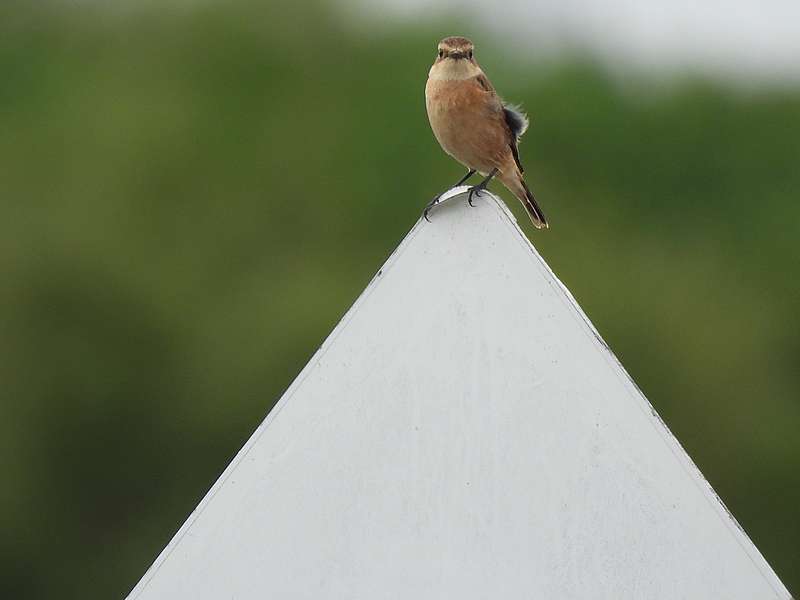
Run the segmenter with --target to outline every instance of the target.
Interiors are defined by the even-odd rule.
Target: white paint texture
[[[595,332],[576,303],[532,247],[500,201],[486,194],[471,209],[462,194],[431,212],[432,223],[418,222],[129,596],[138,599],[476,599],[493,598],[580,599],[787,599],[790,595]]]

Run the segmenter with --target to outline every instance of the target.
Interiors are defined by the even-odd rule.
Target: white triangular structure
[[[524,236],[503,204],[487,193],[470,209],[461,193],[416,225],[260,426],[128,597],[136,600],[213,599],[460,599],[789,599],[789,593],[595,331],[581,309]]]

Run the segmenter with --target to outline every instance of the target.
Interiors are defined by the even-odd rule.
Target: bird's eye
[[[444,56],[444,51],[440,49],[438,52],[438,57],[441,58]]]
[[[468,58],[471,59],[472,59],[473,55],[473,51],[471,49],[468,53]]]

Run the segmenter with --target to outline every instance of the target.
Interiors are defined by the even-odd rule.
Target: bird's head
[[[474,45],[469,39],[462,37],[454,36],[445,38],[439,42],[438,47],[436,62],[449,61],[455,61],[466,60],[474,63]]]
[[[436,80],[463,80],[476,76],[482,72],[474,57],[474,45],[469,39],[462,37],[446,37],[438,43],[437,55],[429,74],[429,78]]]

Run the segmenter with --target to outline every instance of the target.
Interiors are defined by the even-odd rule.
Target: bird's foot
[[[471,186],[468,191],[468,203],[471,207],[475,207],[472,200],[474,194],[476,198],[481,196],[481,192],[485,190],[488,182],[482,182],[474,186]]]
[[[429,213],[435,204],[436,204],[443,194],[442,193],[435,196],[425,207],[423,211],[423,217],[426,221],[431,222],[428,216]]]

